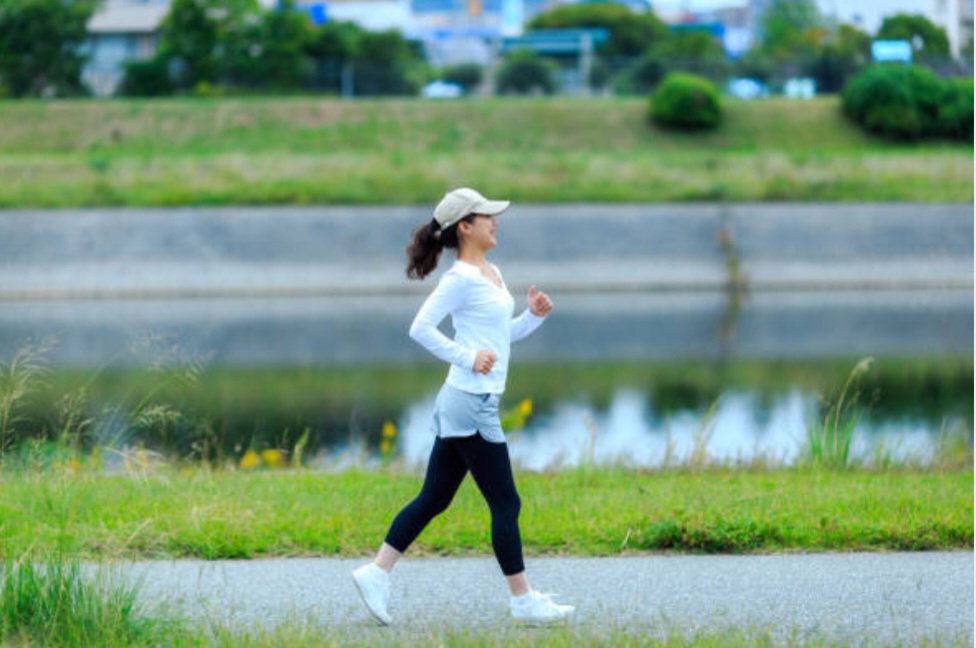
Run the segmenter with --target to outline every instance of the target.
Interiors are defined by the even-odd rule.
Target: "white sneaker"
[[[573,612],[575,608],[569,605],[561,605],[552,601],[549,594],[545,594],[531,589],[528,593],[520,596],[512,596],[510,602],[511,614],[516,621],[527,624],[543,624],[557,622],[568,618]]]
[[[372,562],[353,571],[352,577],[358,591],[369,612],[383,625],[389,625],[392,620],[388,612],[388,606],[390,595],[390,575]]]

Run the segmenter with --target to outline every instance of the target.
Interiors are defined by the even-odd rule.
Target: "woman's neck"
[[[487,265],[486,253],[482,250],[462,247],[459,251],[458,255],[458,259],[465,262],[480,267]]]

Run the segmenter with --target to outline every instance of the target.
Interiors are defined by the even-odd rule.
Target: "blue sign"
[[[872,42],[871,51],[873,60],[880,62],[898,62],[911,63],[912,59],[912,49],[910,43],[905,40],[877,40]]]
[[[326,4],[323,2],[301,2],[296,4],[296,8],[308,14],[313,24],[317,26],[325,23],[328,21]]]

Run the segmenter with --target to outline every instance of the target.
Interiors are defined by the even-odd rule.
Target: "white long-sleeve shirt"
[[[501,394],[505,391],[511,344],[534,332],[544,320],[527,309],[514,318],[514,300],[503,282],[500,288],[483,276],[477,266],[458,260],[441,277],[438,284],[422,305],[412,323],[409,332],[410,336],[438,358],[451,364],[446,383],[457,389],[474,394]],[[473,369],[476,353],[481,350],[488,350],[496,354],[497,360],[488,374],[476,373]],[[437,328],[447,316],[451,317],[455,333],[453,340]],[[497,267],[491,265],[500,278],[501,274]]]

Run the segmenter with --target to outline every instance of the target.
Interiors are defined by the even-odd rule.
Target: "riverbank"
[[[526,555],[615,556],[650,552],[757,553],[791,551],[868,551],[973,549],[972,449],[946,447],[941,464],[920,469],[908,466],[826,469],[835,459],[827,449],[801,467],[782,469],[761,464],[723,467],[692,457],[668,470],[651,471],[589,466],[542,473],[520,472],[517,479],[524,504],[521,519]],[[0,549],[6,556],[61,554],[89,558],[252,558],[276,556],[359,556],[369,554],[386,531],[390,515],[415,495],[421,479],[416,470],[398,470],[395,460],[369,470],[330,471],[283,468],[289,457],[280,452],[262,464],[217,468],[132,450],[115,474],[104,471],[105,454],[121,452],[107,448],[82,456],[39,445],[33,455],[27,450],[7,457],[0,483],[0,511],[4,541]],[[490,552],[484,502],[470,480],[461,489],[449,513],[437,519],[412,549],[412,556],[483,555]]]
[[[0,178],[1,208],[244,205],[419,205],[431,203],[449,187],[469,184],[522,203],[817,202],[973,202],[973,147],[967,144],[898,145],[865,135],[842,116],[838,99],[728,101],[721,129],[707,134],[665,132],[648,124],[646,99],[507,98],[473,101],[434,101],[415,99],[359,100],[302,97],[287,98],[0,102]]]

